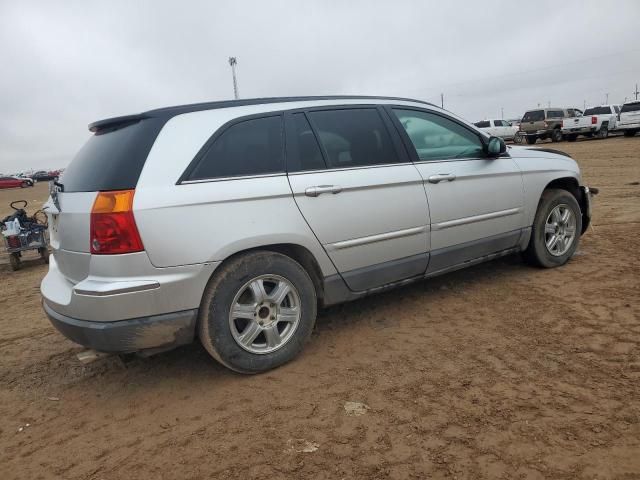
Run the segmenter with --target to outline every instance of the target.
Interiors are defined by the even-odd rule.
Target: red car
[[[33,186],[33,181],[29,179],[25,178],[7,177],[0,177],[0,189],[9,188],[15,188],[19,187],[23,188]]]

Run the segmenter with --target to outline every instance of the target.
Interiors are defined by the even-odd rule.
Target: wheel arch
[[[574,177],[562,177],[550,181],[544,188],[540,197],[539,204],[542,199],[542,195],[546,190],[553,189],[560,189],[570,192],[576,199],[581,209],[582,223],[582,229],[581,234],[584,234],[588,227],[590,221],[587,214],[587,203],[588,199],[585,198],[583,191],[580,187],[578,180]]]
[[[270,244],[259,245],[237,251],[226,257],[218,268],[212,273],[212,278],[220,268],[234,259],[245,254],[258,251],[262,251],[279,253],[288,257],[300,264],[310,276],[316,291],[317,299],[321,304],[324,300],[324,280],[325,276],[319,262],[310,250],[304,246],[294,243],[274,243]]]

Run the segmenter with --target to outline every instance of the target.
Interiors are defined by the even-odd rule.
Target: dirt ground
[[[515,256],[323,311],[309,345],[297,360],[273,372],[251,377],[237,375],[216,364],[198,344],[124,365],[112,357],[83,367],[74,356],[81,349],[55,331],[40,309],[39,283],[47,268],[35,261],[18,273],[10,272],[5,258],[0,259],[0,479],[13,479],[302,478],[601,479],[640,479],[640,140],[640,136],[556,144],[579,160],[586,184],[600,188],[593,224],[572,261],[563,268],[544,270],[527,267]],[[12,198],[44,199],[45,184],[30,190],[0,191],[0,209]],[[348,414],[349,402],[364,403]]]

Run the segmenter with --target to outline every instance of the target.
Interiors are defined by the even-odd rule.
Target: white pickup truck
[[[607,138],[609,132],[617,129],[618,116],[621,108],[617,105],[604,105],[602,106],[587,108],[584,112],[582,117],[568,118],[563,119],[561,131],[565,139],[569,141],[575,141],[579,135],[584,135],[588,137],[596,136],[598,138]]]
[[[618,129],[623,132],[625,136],[631,137],[640,131],[640,101],[633,101],[624,104],[621,109],[618,121]]]

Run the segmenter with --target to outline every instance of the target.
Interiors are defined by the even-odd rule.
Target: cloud
[[[617,1],[614,9],[597,1],[539,1],[534,11],[518,2],[330,1],[117,1],[110,2],[52,1],[2,2],[0,11],[0,171],[10,172],[28,169],[65,166],[89,135],[85,125],[96,119],[175,104],[232,98],[233,92],[227,57],[237,56],[240,96],[245,97],[338,94],[369,94],[409,96],[437,103],[444,92],[445,107],[473,121],[498,114],[503,107],[507,118],[521,115],[527,108],[549,102],[561,106],[603,103],[606,94],[617,103],[630,96],[636,81],[640,80],[640,35],[636,26],[640,13],[640,1]]]

